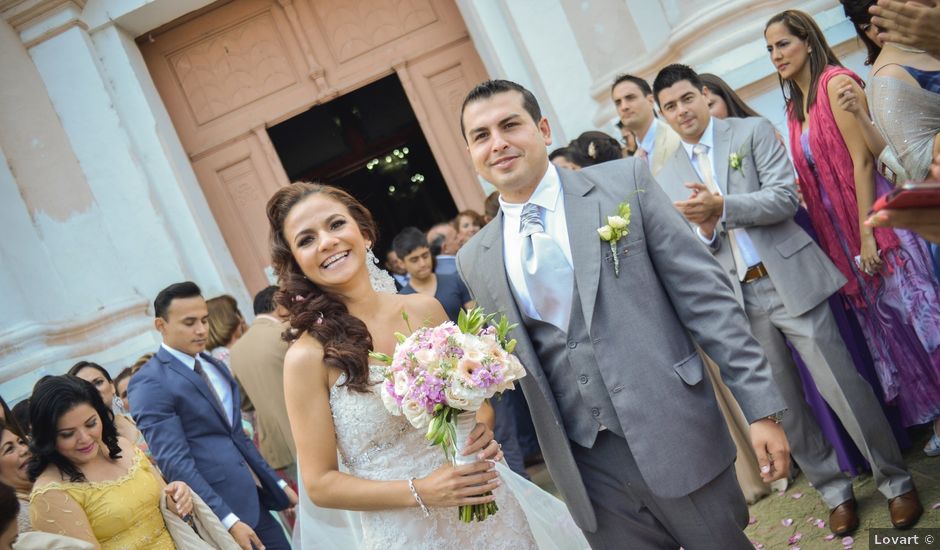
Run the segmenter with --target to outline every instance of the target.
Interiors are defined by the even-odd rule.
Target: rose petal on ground
[[[803,494],[802,492],[797,492],[795,493],[794,493],[790,496],[794,499],[798,499],[802,498]]]
[[[788,543],[789,545],[793,545],[800,541],[802,537],[802,533],[798,532],[788,538]]]
[[[826,523],[824,520],[820,519],[818,519],[815,524],[818,528],[822,529],[826,527]]]
[[[841,541],[844,547],[848,547],[853,545],[854,541],[853,537],[849,536],[845,537],[841,540]]]
[[[833,540],[836,536],[835,534],[830,533],[824,537],[824,540],[829,541]]]
[[[792,525],[794,521],[790,518],[786,518],[781,521],[781,524],[786,527],[788,527]]]
[[[758,519],[757,518],[752,516],[752,517],[749,518],[748,525],[753,525],[757,523],[758,521]]]
[[[935,510],[938,509],[940,509],[940,502],[936,502],[938,503],[934,503],[931,508]]]

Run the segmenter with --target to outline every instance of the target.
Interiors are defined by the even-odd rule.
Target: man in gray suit
[[[803,396],[801,382],[786,341],[797,349],[812,374],[817,387],[871,465],[878,488],[887,498],[895,527],[909,527],[918,519],[920,504],[890,428],[870,385],[857,372],[826,301],[846,280],[806,232],[793,221],[798,205],[793,172],[784,147],[769,122],[761,117],[717,119],[711,117],[701,81],[690,67],[672,64],[659,72],[653,88],[665,120],[678,132],[683,142],[656,178],[687,219],[698,226],[697,233],[718,258],[747,313],[752,331],[763,347],[788,410],[783,423],[794,457],[831,510],[829,526],[838,536],[853,531],[859,524],[851,480],[841,472],[834,449],[825,439]]]
[[[515,351],[530,374],[521,381],[548,469],[574,517],[594,548],[752,548],[742,531],[749,515],[733,470],[735,450],[692,338],[720,365],[722,376],[751,423],[751,439],[767,482],[787,475],[790,454],[777,414],[785,409],[759,345],[750,334],[745,317],[721,269],[658,187],[645,163],[629,158],[575,172],[558,170],[549,163],[546,147],[552,142],[550,128],[531,93],[515,83],[499,80],[481,83],[469,93],[462,106],[461,125],[476,171],[500,191],[500,213],[458,252],[458,268],[478,304],[491,312],[503,311],[519,327],[512,335],[519,341]],[[626,234],[615,242],[603,241],[597,229],[610,223]],[[687,266],[701,266],[693,274]]]

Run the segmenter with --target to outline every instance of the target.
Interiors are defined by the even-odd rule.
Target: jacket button
[[[586,375],[580,375],[579,378],[580,383],[585,384],[587,384],[589,380],[589,377]]]
[[[725,236],[726,238],[727,232],[723,230],[719,232],[720,237],[724,238]]]
[[[729,272],[730,275],[735,276],[736,276],[737,273],[735,269],[731,269]]]
[[[591,412],[593,417],[599,417],[600,413],[600,411],[599,409],[595,407],[596,408],[592,408]]]
[[[572,340],[573,341],[569,341],[567,344],[570,349],[574,349],[576,348],[578,344],[577,342]]]

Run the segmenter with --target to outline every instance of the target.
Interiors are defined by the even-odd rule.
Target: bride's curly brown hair
[[[362,392],[368,391],[368,353],[372,348],[372,338],[364,322],[350,314],[347,308],[337,295],[326,292],[307,279],[295,259],[283,231],[285,221],[292,208],[308,196],[321,194],[345,206],[366,240],[377,242],[377,228],[369,211],[353,197],[339,188],[316,183],[298,182],[278,190],[267,203],[266,210],[270,228],[270,243],[273,265],[279,279],[279,289],[275,295],[275,302],[289,310],[289,328],[282,337],[291,343],[307,332],[322,344],[325,365],[339,369],[346,374],[345,385],[354,390]]]

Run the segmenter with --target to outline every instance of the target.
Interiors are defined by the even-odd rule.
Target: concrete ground
[[[862,474],[855,479],[854,484],[861,524],[859,529],[849,538],[833,537],[828,527],[828,509],[803,476],[799,475],[784,493],[774,493],[750,506],[751,523],[746,532],[757,548],[768,550],[846,550],[867,550],[869,546],[869,529],[891,527],[886,501],[877,490],[870,474]],[[940,457],[930,458],[923,454],[922,449],[929,435],[929,429],[912,434],[913,447],[905,452],[905,459],[913,475],[925,512],[917,527],[940,528]],[[528,469],[533,481],[546,490],[558,494],[543,464]],[[904,531],[893,531],[900,534]]]

